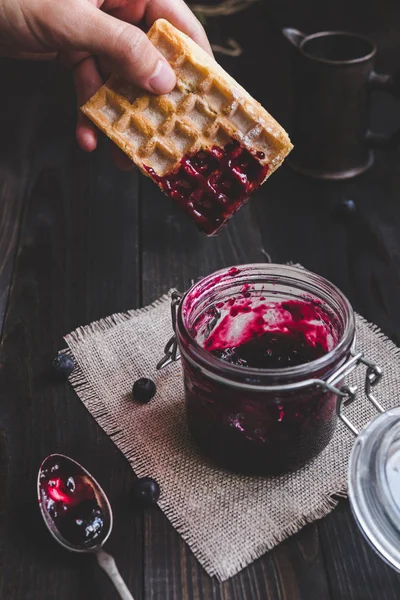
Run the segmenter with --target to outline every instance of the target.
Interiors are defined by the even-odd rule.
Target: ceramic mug
[[[281,31],[293,47],[294,110],[291,134],[295,147],[288,162],[293,169],[305,175],[321,179],[346,179],[359,175],[371,166],[374,160],[373,147],[396,147],[400,137],[400,131],[389,137],[369,130],[369,115],[370,93],[375,90],[384,90],[396,96],[400,96],[400,85],[398,76],[379,74],[374,71],[374,63],[377,50],[373,42],[362,36],[346,32],[334,31],[319,32],[308,36],[296,29],[286,28]]]

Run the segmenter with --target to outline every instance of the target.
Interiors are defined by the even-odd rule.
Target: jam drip
[[[61,458],[57,458],[42,472],[40,484],[42,500],[45,504],[46,509],[58,530],[67,542],[76,545],[84,545],[100,538],[104,531],[104,514],[97,501],[92,482],[87,476],[77,465]]]
[[[202,150],[190,155],[186,155],[182,158],[178,169],[163,176],[157,175],[152,168],[143,165],[146,170],[168,196],[174,199],[177,203],[196,223],[200,230],[208,234],[214,234],[229,217],[233,215],[240,207],[261,184],[268,172],[268,165],[263,165],[258,161],[266,158],[263,152],[257,152],[255,157],[237,142],[233,140],[223,148],[215,146],[210,150]]]

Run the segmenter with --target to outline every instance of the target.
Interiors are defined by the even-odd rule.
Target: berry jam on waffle
[[[187,155],[182,158],[178,170],[159,177],[150,167],[145,167],[151,176],[165,193],[177,202],[180,207],[195,221],[199,229],[210,235],[216,232],[223,224],[250,196],[253,191],[260,186],[268,171],[268,165],[263,165],[237,142],[233,141],[223,148],[215,146],[210,150],[201,150],[192,155]],[[264,159],[263,153],[259,152],[258,158]]]
[[[293,147],[286,132],[269,113],[212,58],[187,36],[163,19],[158,19],[151,28],[147,36],[170,64],[176,75],[176,87],[166,94],[157,97],[114,74],[81,109],[102,131],[126,153],[144,174],[152,178],[166,194],[173,198],[205,233],[214,234],[230,218],[251,195],[281,164]]]

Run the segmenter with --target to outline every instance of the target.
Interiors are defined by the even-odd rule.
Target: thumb
[[[141,87],[157,94],[167,93],[174,88],[176,81],[175,74],[167,61],[149,40],[145,33],[136,27],[105,13],[88,2],[79,3],[80,10],[68,15],[68,28],[64,20],[62,35],[65,45],[78,50],[84,50],[105,59],[111,70]]]

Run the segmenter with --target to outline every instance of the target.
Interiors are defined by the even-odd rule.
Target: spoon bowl
[[[37,481],[37,492],[40,510],[46,525],[51,534],[61,546],[70,551],[81,553],[94,553],[99,564],[108,575],[116,588],[122,600],[134,600],[118,571],[113,557],[104,551],[102,547],[109,537],[113,526],[113,515],[110,503],[105,493],[95,478],[77,462],[63,454],[51,454],[42,463],[39,469]]]
[[[72,459],[64,455],[58,454],[50,454],[42,463],[38,472],[37,487],[38,500],[41,512],[46,525],[53,537],[66,549],[75,552],[92,552],[97,550],[102,547],[109,537],[111,533],[113,525],[113,515],[110,503],[104,491],[94,477],[78,463]],[[78,477],[88,486],[93,490],[94,498],[103,515],[103,523],[98,535],[88,540],[81,543],[69,540],[59,529],[56,522],[49,509],[49,503],[54,506],[54,501],[46,497],[45,489],[48,482],[48,477],[52,475],[52,471],[56,477],[61,474]]]

